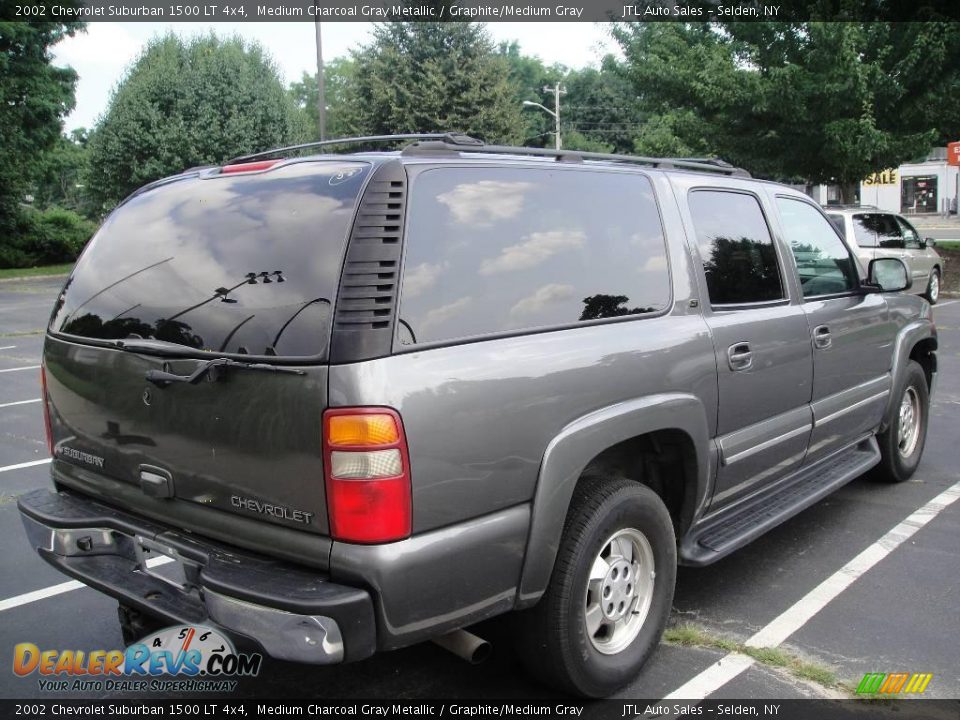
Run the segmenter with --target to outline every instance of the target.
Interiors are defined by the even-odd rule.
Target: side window
[[[905,248],[908,249],[920,249],[921,247],[920,237],[914,228],[902,218],[896,216],[895,218],[899,226],[903,236]]]
[[[854,290],[858,285],[858,271],[849,250],[829,223],[818,210],[806,202],[787,198],[777,198],[777,204],[783,226],[785,238],[795,257],[804,297],[845,293]]]
[[[616,173],[538,169],[474,167],[428,169],[413,183],[403,270],[398,341],[405,345],[656,312],[666,308],[671,294],[665,242],[652,186],[645,176]]]
[[[904,239],[896,219],[893,215],[881,214],[875,216],[877,224],[878,244],[879,248],[900,249],[904,248]]]
[[[688,201],[706,277],[711,305],[745,304],[783,299],[784,293],[774,245],[758,200],[753,196],[745,193],[709,190],[695,190],[690,193]]]
[[[855,238],[858,246],[864,248],[876,248],[878,240],[877,237],[877,226],[876,215],[859,214],[853,216],[852,220]]]

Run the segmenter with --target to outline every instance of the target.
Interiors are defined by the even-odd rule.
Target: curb
[[[4,278],[0,278],[0,284],[4,283],[25,282],[35,280],[65,278],[69,276],[69,273],[62,273],[60,274],[51,274],[39,275],[21,276]]]

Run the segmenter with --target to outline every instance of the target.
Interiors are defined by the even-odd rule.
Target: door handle
[[[814,346],[818,349],[829,349],[832,345],[832,337],[829,329],[826,325],[821,325],[814,329],[813,334],[813,338]]]
[[[742,342],[730,346],[727,352],[729,368],[734,371],[744,371],[749,369],[752,365],[752,352],[748,343]]]

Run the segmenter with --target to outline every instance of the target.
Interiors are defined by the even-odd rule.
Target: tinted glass
[[[51,324],[52,331],[96,339],[153,338],[213,352],[289,356],[324,355],[327,346],[331,307],[337,289],[342,256],[356,198],[368,168],[360,163],[298,163],[264,173],[181,179],[145,192],[124,204],[109,217],[82,256],[59,299]]]
[[[877,226],[876,215],[868,215],[862,214],[853,216],[852,221],[856,241],[858,246],[866,248],[873,248],[877,247]]]
[[[832,226],[817,209],[805,202],[778,197],[777,203],[783,226],[785,237],[795,257],[804,297],[842,293],[850,291],[858,286],[858,274],[855,263],[849,251]]]
[[[878,247],[885,248],[898,249],[904,247],[904,240],[899,226],[894,215],[879,214],[874,216],[876,223],[878,238]]]
[[[904,244],[907,249],[921,249],[920,236],[913,227],[906,221],[898,216],[897,215],[896,219],[901,231],[904,240]]]
[[[711,304],[740,304],[776,300],[784,297],[775,249],[759,203],[755,197],[743,193],[712,191],[694,191],[689,194],[689,205],[704,266]]]
[[[668,305],[669,281],[664,239],[651,185],[643,176],[597,172],[481,167],[429,170],[416,179],[410,204],[402,286],[399,337],[400,344],[436,341],[658,311]]]

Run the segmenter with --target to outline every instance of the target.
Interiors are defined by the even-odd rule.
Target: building
[[[948,164],[946,148],[934,148],[926,160],[902,165],[898,168],[875,173],[860,183],[858,194],[858,204],[875,206],[882,210],[904,214],[956,214],[960,192],[960,168]],[[842,204],[842,198],[839,186],[831,185],[807,186],[805,192],[823,206]]]

